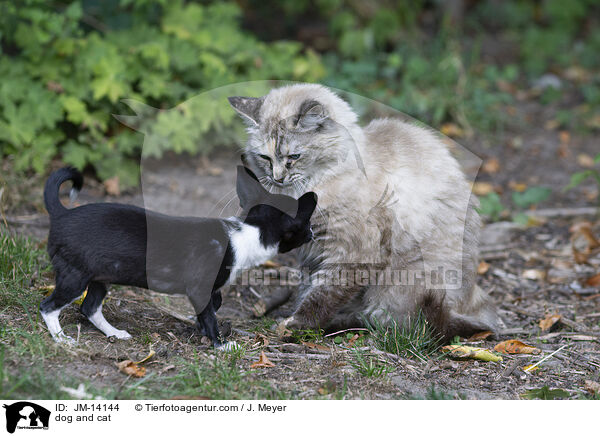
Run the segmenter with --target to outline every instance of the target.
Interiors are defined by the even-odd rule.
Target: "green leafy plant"
[[[550,197],[551,193],[551,189],[544,187],[539,186],[536,186],[528,188],[523,192],[512,192],[512,200],[515,205],[519,208],[524,209],[536,204],[542,202],[546,200]]]
[[[314,81],[323,76],[323,69],[317,55],[311,51],[303,52],[300,44],[292,42],[263,43],[240,28],[240,8],[233,2],[192,3],[181,0],[128,0],[101,2],[97,5],[81,0],[66,2],[38,0],[19,0],[3,4],[0,16],[0,78],[0,155],[13,155],[16,168],[21,171],[31,169],[39,173],[45,172],[51,159],[58,157],[77,168],[93,167],[101,180],[118,175],[123,186],[137,183],[139,171],[135,159],[139,159],[143,139],[110,116],[127,110],[118,104],[121,99],[131,98],[159,108],[172,108],[200,93],[229,83],[270,78]],[[192,150],[206,154],[215,147],[232,146],[231,135],[221,134],[237,127],[232,111],[190,104],[187,110],[157,112],[150,140],[162,145],[153,152],[159,156],[168,151],[180,153]],[[228,105],[223,95],[223,108]]]
[[[492,192],[480,198],[480,206],[477,210],[479,214],[489,217],[490,220],[494,221],[498,221],[500,218],[502,213],[505,209],[500,198],[498,194],[494,192]]]
[[[579,185],[586,180],[591,178],[593,180],[597,183],[599,190],[600,188],[600,169],[590,169],[581,171],[574,173],[571,177],[570,183],[565,187],[565,191],[571,189]],[[595,156],[594,161],[596,164],[600,164],[600,153]]]

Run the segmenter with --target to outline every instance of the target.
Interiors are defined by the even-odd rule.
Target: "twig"
[[[352,331],[368,331],[368,329],[364,328],[350,328],[348,329],[337,331],[336,332],[325,335],[324,337],[328,337],[333,336],[338,334],[347,332]]]
[[[583,207],[579,208],[560,208],[542,209],[531,211],[526,211],[525,214],[529,216],[552,217],[569,217],[585,215],[595,215],[599,213],[600,209],[597,207]]]
[[[569,346],[571,344],[566,344],[561,347],[542,359],[533,365],[524,370],[524,372],[528,372],[532,370],[532,369],[536,367],[543,362],[550,358],[563,349]]]
[[[280,360],[286,358],[296,358],[319,359],[329,359],[331,356],[331,354],[325,354],[305,353],[307,354],[301,353],[297,353],[275,352],[264,353],[269,359]]]

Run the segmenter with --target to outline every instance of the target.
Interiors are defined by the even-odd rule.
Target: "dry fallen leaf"
[[[352,347],[357,340],[358,340],[359,336],[360,335],[356,334],[349,340],[347,345],[350,347]]]
[[[503,341],[496,345],[494,348],[495,351],[504,353],[509,354],[540,354],[541,350],[535,347],[530,346],[516,339],[509,340]]]
[[[309,348],[321,350],[326,351],[330,351],[330,348],[320,344],[316,344],[311,342],[301,342],[302,344],[303,345]]]
[[[600,287],[600,273],[597,274],[588,278],[585,283],[587,285],[585,286],[594,287]]]
[[[481,275],[485,274],[489,269],[490,268],[490,264],[484,261],[481,261],[478,266],[477,269],[477,273]]]
[[[509,181],[508,186],[511,190],[518,192],[524,192],[527,188],[527,184],[525,183],[521,183],[513,181]]]
[[[444,123],[441,127],[440,129],[441,133],[447,136],[452,137],[460,137],[464,136],[464,130],[459,126],[453,123]]]
[[[119,181],[119,177],[115,176],[104,181],[104,186],[107,194],[110,195],[115,196],[119,196],[121,192],[120,189]]]
[[[138,366],[139,365],[130,360],[125,360],[117,364],[118,369],[123,373],[130,376],[140,378],[145,376],[146,372],[146,368]]]
[[[584,168],[592,168],[595,166],[595,162],[593,157],[589,155],[585,154],[579,154],[577,157],[577,161],[580,166]]]
[[[278,263],[271,260],[266,260],[262,265],[262,267],[267,268],[277,268],[281,267],[281,264]]]
[[[529,371],[534,372],[540,370],[540,367],[534,364],[530,364],[528,365],[527,365],[522,368],[525,372]]]
[[[498,172],[500,168],[500,164],[498,159],[496,158],[491,158],[487,160],[486,160],[482,166],[482,171],[485,173],[494,174]]]
[[[523,271],[522,276],[524,278],[531,280],[544,280],[546,275],[546,272],[541,270],[533,269],[528,269]]]
[[[250,368],[259,368],[274,367],[275,365],[268,358],[264,352],[265,351],[261,351],[261,353],[260,357],[258,361],[251,364]]]
[[[486,361],[497,362],[502,361],[502,357],[495,354],[488,350],[482,348],[474,347],[463,345],[449,345],[442,347],[442,351],[448,352],[451,357],[458,359],[474,359]]]
[[[494,191],[494,187],[491,183],[485,182],[474,182],[472,188],[474,193],[479,196],[484,196],[489,194]]]
[[[466,342],[473,342],[480,341],[484,340],[489,337],[493,333],[490,331],[482,331],[484,332],[479,332],[474,334],[466,340],[468,341]]]
[[[539,325],[542,331],[548,331],[553,326],[561,319],[561,315],[559,314],[551,314],[549,315],[548,315],[543,319],[539,321]]]
[[[585,389],[591,394],[600,394],[600,383],[595,381],[590,380],[586,380],[585,383]]]

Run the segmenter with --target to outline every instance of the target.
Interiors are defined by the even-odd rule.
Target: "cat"
[[[52,173],[46,183],[44,193],[45,204],[50,216],[50,230],[48,240],[48,250],[55,273],[56,286],[52,294],[40,303],[40,312],[53,338],[59,342],[76,342],[64,333],[59,322],[60,310],[78,298],[87,287],[87,293],[81,305],[81,312],[105,335],[128,340],[131,336],[127,331],[116,329],[102,315],[102,305],[109,283],[141,287],[164,293],[185,293],[194,307],[200,331],[211,339],[215,347],[228,349],[234,347],[236,343],[224,343],[219,333],[216,316],[222,300],[220,288],[236,276],[238,271],[263,263],[278,253],[287,252],[309,241],[313,236],[309,221],[318,201],[314,192],[307,192],[297,200],[285,195],[271,194],[263,188],[253,173],[246,168],[238,166],[236,190],[244,216],[224,219],[168,216],[130,205],[111,203],[96,203],[68,209],[59,202],[59,189],[62,183],[71,180],[73,184],[72,194],[80,190],[83,182],[81,174],[73,168],[64,168]]]
[[[350,105],[326,87],[316,84],[296,84],[274,89],[262,97],[229,97],[229,103],[247,124],[248,139],[243,152],[243,162],[254,170],[262,183],[270,190],[296,196],[308,188],[319,194],[319,205],[313,219],[314,241],[299,249],[300,266],[310,277],[301,284],[296,311],[281,325],[291,327],[340,327],[358,325],[373,319],[385,324],[407,322],[421,311],[445,339],[485,330],[497,331],[501,323],[492,299],[475,284],[481,219],[475,209],[479,204],[458,164],[440,138],[430,130],[396,119],[375,119],[363,129]],[[370,280],[342,282],[334,278],[366,269]],[[403,280],[389,280],[402,275]]]

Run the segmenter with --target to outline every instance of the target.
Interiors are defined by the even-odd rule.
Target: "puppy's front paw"
[[[75,346],[78,344],[76,340],[69,336],[65,334],[61,332],[54,337],[54,338],[57,343],[69,346]]]
[[[215,347],[217,350],[227,352],[233,351],[242,347],[235,341],[229,341],[220,345]]]
[[[118,339],[127,340],[132,338],[132,337],[127,331],[123,330],[117,330],[110,336],[113,336],[117,338]]]

